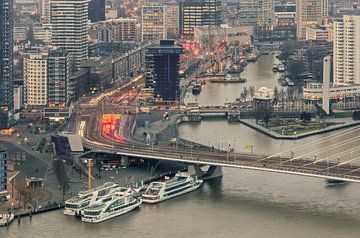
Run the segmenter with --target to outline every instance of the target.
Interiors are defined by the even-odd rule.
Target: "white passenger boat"
[[[197,177],[193,177],[186,173],[177,173],[174,178],[168,180],[163,182],[152,182],[147,189],[142,195],[142,199],[144,203],[156,203],[190,192],[195,190],[200,187],[203,182],[202,180],[198,180]]]
[[[97,201],[101,199],[114,192],[119,192],[119,189],[120,190],[124,192],[128,189],[126,188],[119,187],[119,185],[115,183],[111,182],[106,182],[103,186],[97,187],[89,191],[80,191],[77,196],[76,196],[65,201],[65,207],[63,213],[66,215],[80,215],[82,209],[93,204]]]
[[[3,226],[9,225],[14,219],[14,214],[12,213],[9,213],[5,214],[0,214],[0,227]]]
[[[89,206],[82,210],[81,221],[89,223],[99,223],[106,220],[125,214],[131,211],[140,206],[142,202],[141,197],[137,197],[131,192],[126,194],[118,193],[114,193],[104,198],[100,201],[90,206]]]

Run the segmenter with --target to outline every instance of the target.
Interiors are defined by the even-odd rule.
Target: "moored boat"
[[[2,226],[6,226],[10,224],[14,219],[14,214],[10,212],[5,214],[0,214],[0,227]]]
[[[145,203],[156,203],[187,193],[195,190],[201,186],[203,181],[196,178],[198,177],[193,177],[186,173],[177,173],[174,178],[169,179],[162,182],[152,182],[147,189],[142,195],[142,201]]]
[[[80,215],[82,209],[88,206],[93,204],[100,199],[116,191],[117,192],[122,191],[126,191],[126,188],[122,188],[117,184],[112,182],[108,182],[103,185],[99,187],[97,187],[89,191],[80,191],[77,196],[71,198],[65,201],[65,207],[63,211],[64,215]]]
[[[82,211],[81,220],[88,223],[99,223],[112,218],[125,214],[135,209],[140,206],[142,202],[141,197],[136,197],[132,192],[123,194],[121,193],[114,193],[104,198],[100,201],[92,205],[87,207]]]

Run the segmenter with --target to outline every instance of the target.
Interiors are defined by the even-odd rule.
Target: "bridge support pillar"
[[[191,175],[195,175],[199,178],[203,180],[208,180],[213,179],[220,178],[223,176],[222,171],[222,167],[220,166],[209,166],[207,170],[204,171],[201,167],[202,166],[195,164],[193,164],[188,166],[188,173]]]

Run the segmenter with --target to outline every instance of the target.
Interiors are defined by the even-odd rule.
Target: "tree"
[[[304,122],[310,122],[311,120],[311,113],[306,112],[302,112],[300,115],[300,120]]]
[[[254,86],[250,86],[249,89],[251,103],[252,103],[255,95],[255,87]]]
[[[281,88],[280,94],[281,100],[282,105],[284,106],[285,96],[286,98],[286,93],[284,89],[285,88]]]
[[[245,102],[248,96],[248,91],[247,87],[244,86],[243,91],[245,99]]]
[[[302,84],[300,77],[300,76],[305,70],[305,66],[302,61],[296,60],[290,60],[288,66],[288,71],[290,75],[290,76],[294,81],[296,85]]]
[[[280,96],[279,93],[278,87],[276,86],[275,85],[274,92],[274,101],[273,99],[274,104],[277,104]]]
[[[69,187],[69,179],[64,165],[64,161],[60,159],[54,159],[53,162],[53,169],[56,176],[61,190],[63,194],[63,199],[64,201],[66,191]]]
[[[354,119],[352,120],[360,120],[360,111],[354,111],[353,114],[352,118]]]

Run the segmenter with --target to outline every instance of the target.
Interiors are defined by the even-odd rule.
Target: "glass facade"
[[[183,52],[183,49],[179,46],[174,44],[174,40],[161,40],[160,45],[147,48],[146,61],[146,87],[153,88],[154,90],[154,97],[167,101],[174,101],[178,99],[180,91],[179,88],[179,68],[180,56]]]
[[[9,116],[11,111],[13,110],[13,0],[0,0],[0,129],[8,128],[11,124]]]
[[[180,3],[180,34],[184,37],[182,38],[191,39],[194,34],[194,27],[201,26],[218,26],[221,24],[221,20],[222,0],[181,0]]]

